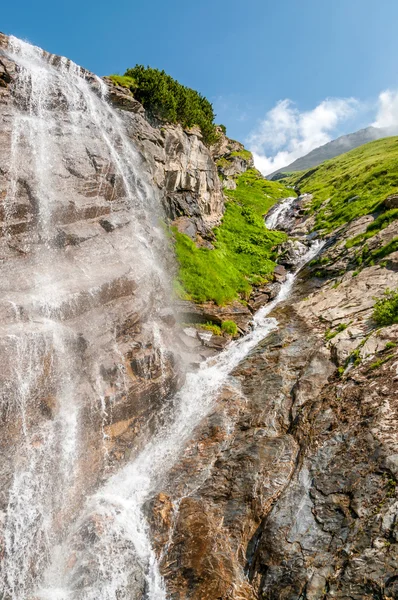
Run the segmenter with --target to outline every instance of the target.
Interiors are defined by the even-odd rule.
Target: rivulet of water
[[[283,222],[285,216],[291,208],[292,202],[297,199],[294,197],[288,197],[281,200],[272,210],[270,215],[266,218],[265,223],[268,229],[277,229],[279,224]]]
[[[276,319],[267,317],[277,305],[288,298],[298,272],[303,265],[317,254],[321,246],[321,242],[314,242],[295,273],[290,273],[275,300],[262,308],[255,314],[253,330],[243,338],[234,342],[217,357],[208,359],[197,372],[189,373],[185,384],[175,398],[175,410],[172,421],[167,423],[146,445],[141,453],[129,464],[109,480],[105,486],[89,499],[79,519],[74,525],[47,577],[45,584],[38,594],[39,598],[61,600],[72,598],[76,600],[105,600],[128,599],[145,597],[151,600],[165,600],[167,595],[157,564],[144,511],[145,504],[156,492],[177,460],[195,428],[209,412],[222,385],[226,383],[230,373],[250,351],[277,326]],[[81,536],[93,522],[97,534],[94,541],[81,549]],[[66,567],[65,560],[73,554],[75,563],[71,570]],[[83,573],[89,563],[91,575],[82,586]],[[144,577],[145,585],[142,590],[134,584],[140,577]]]

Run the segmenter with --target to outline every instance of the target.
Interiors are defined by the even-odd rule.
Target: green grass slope
[[[311,211],[316,213],[315,229],[331,231],[343,224],[363,215],[373,213],[379,210],[384,199],[390,194],[398,190],[398,137],[391,137],[368,143],[336,158],[326,161],[317,167],[306,172],[292,175],[280,182],[298,186],[301,193],[307,192],[312,193],[314,197],[311,206]],[[396,214],[391,214],[383,218],[380,228],[396,217]]]
[[[278,182],[267,181],[254,169],[250,169],[237,178],[237,190],[226,190],[228,198],[221,225],[214,231],[216,240],[214,244],[214,249],[198,248],[190,238],[183,234],[175,231],[175,248],[180,267],[178,279],[180,291],[185,290],[186,297],[198,302],[213,301],[220,305],[225,304],[237,298],[248,298],[252,285],[264,282],[273,271],[275,264],[273,259],[275,246],[287,239],[284,233],[270,231],[265,227],[263,216],[278,199],[291,195],[291,191]]]

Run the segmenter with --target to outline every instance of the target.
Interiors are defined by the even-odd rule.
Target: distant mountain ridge
[[[299,158],[287,166],[277,170],[267,176],[268,179],[275,180],[280,179],[283,175],[281,174],[305,170],[317,166],[326,160],[333,158],[371,141],[398,134],[397,130],[389,128],[378,128],[370,126],[356,132],[341,136],[313,150],[306,155]]]

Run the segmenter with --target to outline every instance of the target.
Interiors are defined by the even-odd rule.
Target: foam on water
[[[270,215],[266,218],[265,223],[268,229],[277,229],[279,224],[283,222],[285,215],[288,213],[293,201],[297,199],[294,197],[287,197],[278,203],[273,209]]]

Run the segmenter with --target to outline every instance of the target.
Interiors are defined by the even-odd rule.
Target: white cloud
[[[274,108],[269,111],[257,130],[250,135],[248,141],[249,148],[252,150],[256,166],[265,175],[285,166],[319,146],[324,144],[332,139],[331,134],[340,122],[346,120],[355,113],[359,105],[356,99],[350,98],[331,98],[323,101],[311,111],[300,112],[292,101],[287,99],[279,101]]]
[[[398,129],[398,91],[387,90],[380,93],[378,100],[378,105],[376,119],[372,124],[374,127],[389,128],[396,130]]]

